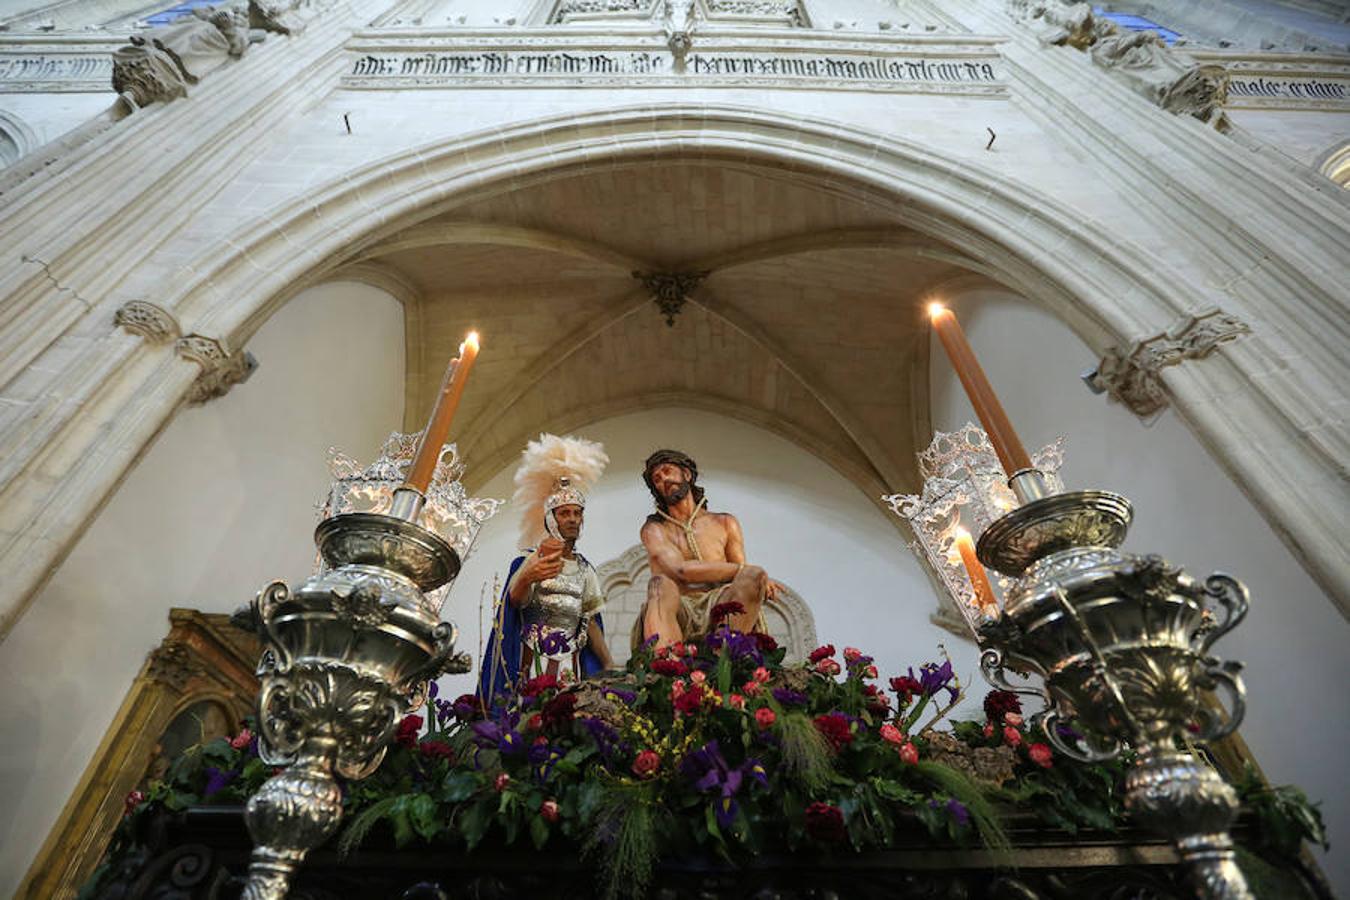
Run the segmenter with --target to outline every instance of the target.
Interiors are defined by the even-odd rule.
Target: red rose
[[[433,760],[438,759],[453,761],[454,757],[454,751],[450,744],[443,741],[429,740],[418,745],[418,750],[424,758]]]
[[[834,660],[827,657],[816,662],[815,667],[815,671],[819,674],[829,677],[837,676],[841,670],[840,664]]]
[[[776,715],[772,709],[768,707],[761,707],[755,711],[754,715],[757,725],[761,730],[765,730],[771,727],[776,721]]]
[[[917,679],[910,676],[901,676],[890,679],[891,690],[897,695],[897,700],[902,707],[908,703],[914,695],[922,693],[922,685]]]
[[[519,693],[524,697],[535,697],[547,690],[553,690],[559,688],[559,682],[557,676],[552,674],[544,674],[528,680]]]
[[[554,732],[566,729],[572,722],[577,701],[577,696],[573,693],[565,693],[557,696],[545,703],[541,713],[543,727]]]
[[[684,654],[687,657],[691,657],[697,655],[698,649],[697,645],[694,643],[686,643],[683,648]]]
[[[146,795],[142,792],[138,790],[132,790],[127,795],[124,801],[124,816],[133,812],[139,805],[145,801]]]
[[[837,753],[852,742],[854,736],[849,718],[842,713],[835,712],[818,716],[814,720],[815,726],[827,740]]]
[[[684,715],[691,715],[699,710],[703,702],[704,694],[701,689],[694,689],[685,692],[675,698],[673,704],[677,712]]]
[[[396,743],[411,750],[417,744],[417,736],[423,724],[423,717],[416,715],[409,715],[400,721],[395,736]]]
[[[869,664],[863,669],[862,674],[865,679],[874,679],[878,677],[878,670],[876,666],[872,664]]]
[[[742,691],[746,696],[751,697],[757,696],[761,689],[761,683],[753,680],[746,683],[742,686]]]
[[[763,666],[759,666],[753,672],[752,677],[755,682],[763,684],[768,682],[771,678],[771,674],[767,668]]]
[[[994,725],[990,722],[986,722],[984,725],[982,730],[984,737],[988,738],[993,736],[994,732]]]
[[[835,649],[833,645],[823,645],[812,651],[809,657],[810,663],[816,663],[824,659],[832,657],[835,653]]]
[[[822,802],[814,802],[805,810],[805,830],[811,838],[820,842],[832,844],[842,842],[847,835],[842,812],[838,807]]]
[[[733,616],[743,614],[745,611],[744,605],[737,601],[730,601],[716,604],[710,612],[709,618],[710,624],[715,625]]]
[[[1037,765],[1047,769],[1053,767],[1052,754],[1051,748],[1047,744],[1041,743],[1033,743],[1029,745],[1027,750],[1029,758]]]
[[[540,816],[546,821],[550,823],[557,823],[560,813],[559,804],[554,800],[550,799],[542,802],[539,809]]]
[[[659,770],[661,763],[661,756],[653,750],[644,750],[638,754],[632,766],[632,772],[640,778],[649,778]]]
[[[726,698],[727,702],[730,707],[739,710],[743,710],[745,705],[745,700],[744,696],[738,693],[732,693]]]
[[[230,740],[230,744],[233,749],[241,750],[247,747],[253,739],[253,735],[249,728],[246,727],[241,730],[239,734]]]
[[[678,659],[660,659],[652,661],[651,670],[657,674],[674,677],[684,676],[688,672],[688,668],[684,662]]]
[[[887,742],[898,745],[904,743],[906,739],[903,733],[893,725],[888,723],[881,726],[879,730],[880,737]]]
[[[917,749],[914,744],[910,742],[906,742],[898,748],[898,755],[902,762],[908,765],[912,765],[917,763],[919,759],[919,755]]]
[[[1019,730],[1012,726],[1005,726],[1003,730],[1003,737],[1006,744],[1011,747],[1016,748],[1022,743],[1022,736]]]
[[[543,726],[543,718],[541,714],[535,713],[525,722],[525,730],[535,731],[541,729]]]
[[[509,774],[505,772],[501,772],[496,777],[493,784],[494,789],[497,793],[501,793],[505,791],[511,780]]]
[[[1010,691],[1002,690],[993,690],[988,693],[983,702],[983,707],[988,721],[996,723],[1003,722],[1007,713],[1022,713],[1021,701],[1016,694]]]

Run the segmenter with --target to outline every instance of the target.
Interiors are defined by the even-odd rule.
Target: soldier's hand
[[[550,536],[541,541],[536,551],[541,557],[548,558],[561,556],[565,546],[562,541]]]

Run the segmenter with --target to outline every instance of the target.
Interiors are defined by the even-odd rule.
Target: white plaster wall
[[[168,630],[167,611],[172,605],[226,613],[246,602],[271,578],[303,579],[312,567],[315,504],[327,491],[326,450],[333,444],[367,460],[402,417],[404,366],[403,308],[387,294],[365,285],[331,283],[302,293],[268,321],[248,346],[262,364],[249,381],[205,406],[182,410],[144,456],[0,648],[0,879],[0,896],[11,896],[84,770],[145,657]]]
[[[828,465],[791,442],[750,424],[706,412],[686,409],[659,409],[609,418],[577,430],[576,434],[603,442],[611,460],[588,505],[581,549],[597,566],[637,543],[639,528],[654,506],[641,476],[643,460],[655,449],[672,446],[695,457],[711,509],[735,513],[744,528],[748,559],[797,591],[812,609],[820,642],[858,647],[875,656],[884,678],[936,657],[938,643],[945,641],[966,681],[978,678],[974,645],[957,639],[927,621],[937,603],[927,577],[884,511]],[[479,659],[481,594],[484,629],[492,614],[491,585],[495,575],[504,577],[515,550],[518,516],[509,505],[483,528],[475,550],[451,592],[444,611],[461,629],[461,646]],[[488,482],[481,495],[510,498],[515,462]],[[441,690],[454,696],[472,689],[477,675],[444,678]],[[628,635],[611,634],[610,642],[626,642]],[[976,700],[983,697],[983,686],[976,684]]]
[[[1135,521],[1124,549],[1139,553],[1159,553],[1198,577],[1222,570],[1243,580],[1252,592],[1252,609],[1245,623],[1215,646],[1219,656],[1245,661],[1249,708],[1241,732],[1272,783],[1298,783],[1314,800],[1321,800],[1335,850],[1321,859],[1336,888],[1350,891],[1350,856],[1343,849],[1350,838],[1350,800],[1344,788],[1345,747],[1350,745],[1350,716],[1343,688],[1350,680],[1350,625],[1316,586],[1232,480],[1219,468],[1171,410],[1145,424],[1122,407],[1088,392],[1078,375],[1096,362],[1089,350],[1055,318],[1009,292],[989,290],[968,293],[949,300],[1028,450],[1040,447],[1061,434],[1067,436],[1064,481],[1067,488],[1103,488],[1126,494],[1134,504]],[[934,427],[948,431],[976,419],[938,343],[933,342],[931,367]]]

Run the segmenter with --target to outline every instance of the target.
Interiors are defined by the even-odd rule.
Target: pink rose
[[[559,820],[560,811],[559,804],[554,800],[550,799],[542,802],[539,809],[539,813],[544,820],[550,823],[555,823]]]
[[[890,743],[899,745],[905,743],[905,736],[899,729],[892,724],[887,723],[881,726],[879,732],[882,739]]]
[[[696,670],[689,675],[690,681],[697,685],[703,685],[706,680],[706,673],[700,670]]]
[[[751,697],[757,696],[761,689],[761,684],[756,681],[749,681],[742,687],[742,691],[746,696]]]
[[[874,665],[868,665],[863,671],[863,677],[869,679],[874,679],[878,677],[878,668]]]
[[[763,684],[770,680],[771,674],[767,668],[763,666],[759,666],[755,670],[752,675],[753,680],[758,683]]]
[[[827,676],[835,676],[840,673],[841,668],[838,662],[828,657],[817,662],[815,666],[815,671],[820,674]]]
[[[772,709],[767,707],[762,707],[754,712],[755,719],[758,726],[761,730],[765,730],[771,727],[776,721],[776,715]]]
[[[632,766],[633,773],[640,778],[647,778],[653,775],[659,770],[661,763],[661,756],[653,750],[644,750],[638,754]]]
[[[146,799],[146,795],[142,792],[138,790],[134,790],[128,793],[124,801],[124,816],[128,815]]]
[[[244,727],[239,734],[230,740],[231,747],[237,750],[243,750],[252,742],[253,735],[249,728]]]
[[[1023,716],[1017,713],[1009,712],[1005,714],[1004,720],[1007,725],[1017,727],[1021,726],[1023,724],[1024,720]]]
[[[684,656],[691,657],[696,655],[698,651],[697,645],[694,643],[686,643],[684,646]]]
[[[845,662],[851,664],[857,661],[863,654],[859,649],[852,647],[846,647],[843,652]]]
[[[736,693],[732,693],[727,698],[728,705],[733,708],[739,710],[743,710],[745,705],[745,699],[743,695]]]
[[[1028,746],[1028,755],[1032,762],[1046,769],[1053,767],[1051,748],[1046,744],[1037,742],[1039,743],[1033,743]]]
[[[992,723],[986,722],[983,727],[982,732],[985,738],[993,737],[994,732],[994,727]]]
[[[911,742],[907,741],[898,747],[898,755],[902,762],[908,765],[912,765],[918,763],[919,755],[917,749]]]
[[[1014,749],[1022,743],[1022,736],[1019,730],[1010,725],[1003,728],[1003,737],[1006,744]]]
[[[505,772],[501,772],[495,777],[493,784],[494,789],[497,793],[501,793],[505,791],[511,780],[509,774]]]

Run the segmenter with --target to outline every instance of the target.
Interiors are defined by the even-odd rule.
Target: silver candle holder
[[[1237,865],[1229,829],[1239,808],[1235,791],[1211,768],[1174,745],[1180,736],[1209,741],[1230,734],[1243,719],[1245,690],[1239,674],[1241,663],[1222,661],[1209,654],[1213,643],[1240,623],[1248,610],[1248,591],[1232,577],[1215,573],[1202,584],[1157,556],[1137,556],[1119,552],[1133,513],[1127,498],[1106,491],[1078,491],[1035,498],[993,522],[978,539],[977,553],[982,563],[1012,578],[999,615],[978,628],[984,675],[995,687],[1041,697],[1046,707],[1032,719],[1059,752],[1088,763],[1113,758],[1128,746],[1136,752],[1125,786],[1125,806],[1137,821],[1173,842],[1200,898],[1207,900],[1243,900],[1252,896]],[[1229,693],[1232,711],[1225,719],[1203,703],[1203,692],[1220,688]],[[1008,681],[1008,671],[1038,675],[1043,686],[1036,688]],[[1080,738],[1061,727],[1070,719],[1088,731]]]
[[[339,780],[361,780],[378,769],[399,719],[424,705],[431,681],[446,672],[469,672],[470,655],[455,652],[456,628],[439,618],[443,589],[453,581],[481,523],[496,510],[496,501],[470,500],[459,485],[453,445],[446,447],[427,496],[398,486],[416,443],[411,436],[394,434],[373,466],[359,471],[346,456],[335,459],[335,473],[339,476],[314,536],[321,560],[318,572],[293,592],[283,581],[267,585],[254,600],[253,613],[263,646],[258,672],[262,683],[258,703],[259,754],[266,763],[287,768],[267,781],[248,801],[245,818],[253,843],[245,900],[281,900],[307,853],[332,837],[343,817]],[[451,542],[422,523],[457,522]]]

